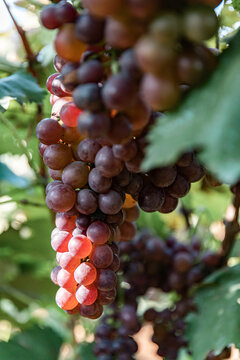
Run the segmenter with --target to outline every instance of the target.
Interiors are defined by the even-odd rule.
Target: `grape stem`
[[[20,26],[19,25],[14,17],[8,4],[6,0],[3,0],[3,1],[10,16],[19,35],[21,39],[26,53],[29,66],[29,70],[32,74],[33,76],[37,78],[37,75],[35,70],[33,66],[33,64],[36,60],[37,54],[34,54],[27,39],[26,34],[22,27]]]
[[[237,191],[233,198],[234,213],[233,217],[231,221],[225,221],[225,236],[222,245],[221,251],[222,261],[221,260],[222,266],[226,264],[230,253],[233,247],[236,240],[237,234],[239,233],[240,229],[239,223],[238,221],[240,206],[240,195]]]
[[[180,210],[180,212],[183,216],[185,220],[187,230],[188,229],[190,229],[191,228],[190,217],[192,213],[192,210],[188,208],[184,205],[182,203]]]

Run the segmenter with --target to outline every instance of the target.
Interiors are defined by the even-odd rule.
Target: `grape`
[[[132,174],[125,168],[127,167],[124,167],[120,174],[119,173],[116,177],[115,176],[113,180],[115,184],[119,185],[121,187],[127,186],[130,182],[132,177]]]
[[[220,255],[209,250],[203,254],[202,259],[203,263],[209,266],[217,267],[219,265],[220,261]]]
[[[115,272],[118,272],[120,268],[120,260],[118,255],[116,254],[114,254],[113,263],[112,261],[111,265],[107,268]]]
[[[91,252],[90,259],[91,261],[96,268],[98,268],[102,269],[106,268],[112,263],[113,259],[113,253],[111,249],[108,245],[101,245],[99,246],[93,247],[92,254]]]
[[[91,241],[85,236],[83,235],[79,235],[71,238],[69,242],[68,247],[70,253],[73,257],[84,258],[85,258],[90,255],[90,254],[92,250],[92,245]]]
[[[84,162],[80,161],[75,161],[64,168],[62,176],[62,182],[71,186],[75,189],[76,188],[80,188],[84,187],[87,183],[88,181],[89,169],[87,165]]]
[[[125,188],[126,193],[130,194],[134,199],[138,199],[139,194],[141,190],[143,187],[143,179],[140,175],[136,174],[133,174],[132,178],[130,182]]]
[[[176,54],[174,47],[172,45],[164,44],[159,43],[154,37],[147,35],[139,39],[135,47],[136,56],[140,67],[144,72],[159,75],[165,74],[167,70],[173,68],[171,67],[175,64]]]
[[[126,162],[125,165],[128,170],[134,173],[138,173],[141,172],[141,164],[143,160],[144,156],[144,154],[142,152],[138,151],[135,157],[129,161]]]
[[[102,174],[103,176],[107,177],[111,177],[116,176],[122,171],[123,167],[123,163],[119,160],[115,158],[113,154],[113,150],[108,146],[105,146],[99,150],[96,156],[95,161],[95,165]]]
[[[174,260],[173,265],[175,270],[181,273],[184,273],[190,270],[191,267],[193,262],[192,256],[188,253],[184,252],[179,252],[174,256]]]
[[[52,179],[57,180],[61,182],[62,178],[62,170],[54,170],[49,168],[49,175]]]
[[[112,289],[108,291],[99,291],[98,294],[98,300],[100,304],[104,305],[108,305],[112,303],[116,297],[117,292],[115,288]]]
[[[59,288],[56,294],[56,302],[59,307],[65,310],[71,310],[75,308],[78,304],[78,302],[74,294],[71,292],[63,288]]]
[[[62,75],[57,75],[53,80],[51,86],[51,92],[55,95],[59,97],[64,97],[69,96],[70,92],[65,88],[62,82],[63,78]]]
[[[146,20],[151,18],[155,16],[155,14],[158,10],[159,5],[157,0],[147,0],[149,1],[141,0],[127,0],[127,7],[130,14],[132,16],[135,18],[142,20]]]
[[[61,268],[60,266],[56,266],[52,271],[51,274],[51,278],[52,282],[56,285],[59,285],[57,279],[58,274],[61,269]]]
[[[95,112],[96,111],[100,111],[104,108],[103,107],[101,96],[101,88],[95,83],[89,83],[85,84],[82,84],[75,88],[73,92],[73,96],[74,102],[79,109],[87,110]]]
[[[190,189],[190,185],[188,181],[182,176],[178,174],[173,184],[167,188],[167,193],[171,195],[171,196],[175,198],[179,198],[183,197],[188,193]]]
[[[46,191],[46,194],[53,188],[58,185],[63,184],[61,181],[56,180],[51,182],[46,186],[45,193]]]
[[[199,164],[196,160],[192,160],[194,161],[188,166],[182,167],[180,167],[178,171],[187,181],[191,182],[195,182],[200,180],[204,175],[204,169],[201,164]]]
[[[124,202],[120,194],[117,192],[113,190],[111,190],[104,194],[99,194],[99,198],[98,199],[99,203],[99,207],[100,209],[104,214],[111,215],[117,214],[121,209],[122,207]]]
[[[137,154],[137,146],[135,140],[132,140],[126,144],[120,145],[121,144],[113,145],[113,146],[112,150],[115,158],[124,161],[129,161],[134,158]]]
[[[130,107],[133,103],[136,97],[136,83],[128,76],[123,72],[112,76],[106,81],[103,87],[102,94],[102,98],[104,103],[107,108],[111,109],[120,110],[120,111]]]
[[[121,114],[117,114],[111,121],[110,129],[109,130],[108,137],[110,140],[112,144],[120,144],[125,143],[130,140],[132,133],[132,125],[128,118],[125,115]]]
[[[158,211],[161,213],[169,213],[173,211],[177,208],[178,203],[178,199],[173,197],[172,197],[166,193],[165,194],[165,199],[163,204],[159,209]]]
[[[167,187],[171,185],[174,181],[175,180],[177,175],[177,171],[176,167],[163,167],[151,171],[149,174],[151,180],[154,185],[158,187]]]
[[[70,233],[67,231],[60,231],[60,230],[58,231],[52,235],[51,240],[51,245],[54,250],[61,253],[68,251],[68,245],[69,241],[71,238],[71,233]]]
[[[60,75],[59,73],[55,73],[51,75],[50,75],[47,80],[46,83],[47,90],[53,95],[54,95],[53,91],[52,90],[52,85],[53,81],[56,77]]]
[[[101,64],[98,60],[88,60],[79,67],[77,72],[78,80],[81,83],[99,83],[103,77],[104,73],[104,70]]]
[[[67,143],[72,144],[79,144],[79,143],[82,138],[82,137],[77,127],[70,127],[63,124],[62,126],[63,130],[63,133],[62,140]]]
[[[91,190],[87,189],[83,189],[79,191],[77,197],[77,208],[79,212],[85,215],[89,215],[94,213],[97,209],[98,205],[97,197],[95,193]]]
[[[88,286],[81,285],[79,286],[76,292],[76,298],[78,302],[82,305],[91,305],[96,301],[98,294],[98,292],[96,286],[93,284],[92,284]]]
[[[42,157],[43,157],[44,152],[47,147],[47,145],[40,142],[39,145],[39,152]]]
[[[106,222],[109,224],[114,225],[112,226],[117,226],[123,223],[124,219],[123,211],[120,211],[116,214],[112,215],[108,215],[106,219]]]
[[[111,17],[110,16],[107,20],[105,28],[105,38],[107,43],[111,46],[118,49],[126,49],[134,45],[135,42],[137,38],[136,34],[131,29],[129,23],[128,25],[115,19]]]
[[[77,284],[77,283],[74,278],[73,273],[70,273],[64,269],[62,269],[58,272],[57,279],[58,285],[63,288],[69,290],[67,291],[72,291],[76,288]]]
[[[49,167],[54,170],[60,170],[62,169],[70,163],[72,159],[72,155],[71,148],[63,144],[53,144],[48,146],[44,152],[43,159],[45,164]]]
[[[201,58],[195,54],[190,51],[189,53],[185,52],[179,57],[178,62],[177,69],[179,82],[183,84],[194,85],[198,83],[204,76],[205,70],[204,64]]]
[[[180,17],[177,13],[170,12],[159,15],[155,21],[153,21],[150,27],[150,31],[151,35],[152,36],[159,42],[165,44],[170,44],[177,40],[178,38],[181,34],[181,21]]]
[[[63,252],[59,258],[59,265],[64,269],[69,272],[73,272],[79,264],[80,263],[80,259],[77,257],[71,255],[70,252]]]
[[[78,18],[75,25],[75,32],[78,39],[85,43],[90,44],[94,44],[99,42],[103,39],[105,22],[104,20],[93,16],[87,12],[83,12]]]
[[[67,126],[72,127],[76,127],[77,125],[78,118],[79,116],[82,112],[80,109],[75,106],[73,102],[69,102],[62,106],[60,113],[60,117],[63,123]]]
[[[82,305],[80,309],[80,315],[84,317],[91,318],[89,319],[94,319],[100,317],[103,311],[103,308],[101,304],[97,301],[96,301],[91,305]]]
[[[75,222],[77,218],[77,216],[71,216],[65,213],[57,213],[55,219],[55,224],[58,229],[62,231],[72,231],[75,227]]]
[[[122,309],[120,316],[123,324],[128,328],[131,329],[133,329],[137,328],[139,324],[134,306],[130,305],[125,305]]]
[[[80,230],[85,231],[86,231],[89,225],[91,220],[89,216],[81,214],[77,217],[76,224],[76,225]]]
[[[73,208],[74,205],[76,200],[76,194],[74,190],[69,186],[64,184],[59,184],[61,185],[56,186],[49,191],[46,197],[46,202],[48,207],[52,210],[56,212],[65,212]]]
[[[140,191],[138,200],[140,208],[145,211],[148,212],[152,212],[156,211],[163,205],[164,201],[165,198],[164,193],[161,189],[149,184],[149,185],[142,187],[144,188]]]
[[[192,164],[193,158],[193,153],[191,152],[187,152],[189,153],[185,153],[178,159],[177,164],[180,167],[190,166],[191,162]]]
[[[66,64],[62,67],[61,71],[62,79],[62,83],[68,91],[73,91],[74,89],[79,83],[77,76],[77,72],[79,65],[79,63],[77,62],[66,62]]]
[[[179,292],[182,291],[182,290],[184,286],[184,279],[182,274],[174,272],[172,272],[169,277],[168,282],[169,280],[169,284],[173,290],[175,290]]]
[[[141,72],[138,64],[136,55],[133,49],[129,49],[125,51],[124,51],[120,57],[119,60],[119,64],[122,71],[126,71],[131,77],[137,80],[141,77]]]
[[[133,222],[137,220],[140,215],[140,211],[138,206],[136,205],[131,208],[123,210],[125,211],[125,221],[129,222]]]
[[[141,98],[137,97],[133,104],[130,108],[126,110],[128,117],[131,122],[134,132],[142,130],[148,123],[149,123],[150,119],[151,112],[149,107],[148,106]]]
[[[89,10],[91,14],[101,17],[105,17],[107,15],[111,15],[116,13],[120,8],[122,4],[122,0],[115,0],[114,2],[111,0],[83,0],[82,5],[83,3],[83,7]]]
[[[183,19],[183,28],[185,36],[189,39],[195,42],[199,42],[204,40],[208,40],[210,38],[216,33],[218,26],[218,21],[217,16],[214,11],[214,10],[207,6],[202,5],[198,5],[194,7],[189,7],[185,12]]]
[[[95,281],[97,276],[97,272],[95,266],[89,262],[83,262],[77,267],[74,273],[75,280],[81,285],[82,285],[86,286],[91,284]]]
[[[79,159],[86,162],[93,163],[95,159],[97,153],[100,149],[101,147],[97,142],[92,139],[87,138],[80,142],[80,143],[78,146],[77,152]]]
[[[61,20],[60,22],[56,15],[56,6],[54,5],[47,5],[49,6],[45,6],[41,12],[40,17],[42,23],[44,27],[45,27],[48,29],[55,29],[61,26]]]
[[[55,55],[54,60],[54,67],[57,72],[61,72],[62,68],[66,63],[66,61],[58,55]]]
[[[112,184],[112,179],[110,178],[104,177],[97,168],[93,168],[90,173],[89,176],[88,181],[90,188],[94,191],[98,193],[103,193],[107,192],[110,188]]]
[[[132,239],[136,234],[136,225],[134,223],[125,221],[119,227],[119,228],[121,236],[121,240],[124,241],[128,241]]]
[[[78,62],[86,48],[86,45],[79,40],[78,39],[75,34],[75,28],[74,24],[64,24],[60,29],[55,39],[55,46],[57,54],[64,59],[67,60],[74,62]]]
[[[175,82],[169,79],[162,78],[158,78],[153,75],[149,73],[144,76],[141,86],[141,90],[143,97],[147,103],[147,104],[151,106],[154,110],[163,111],[167,110],[175,106],[179,100],[180,94],[179,88]]]
[[[49,101],[50,99],[50,104],[53,106],[56,102],[56,101],[61,99],[62,98],[55,96],[57,95],[52,94],[51,93],[50,97]]]
[[[87,237],[91,240],[94,245],[100,245],[106,243],[110,238],[111,233],[108,225],[101,221],[95,221],[88,227],[87,232]]]
[[[64,23],[75,22],[76,18],[77,18],[78,14],[76,10],[69,2],[61,1],[60,2],[56,7],[56,17],[60,22],[62,24]]]
[[[65,310],[66,313],[70,315],[74,315],[79,314],[80,309],[81,307],[79,303],[76,307],[71,310]]]
[[[89,113],[91,112],[84,111],[81,115],[78,120],[78,126],[80,133],[91,138],[97,138],[106,135],[109,129],[110,125],[110,119],[109,115],[105,112]]]
[[[58,98],[57,102],[56,100],[52,108],[52,112],[51,115],[53,119],[58,120],[60,116],[60,113],[61,109],[63,106],[64,105],[69,102],[73,100],[72,99],[71,97],[61,97],[63,98]]]
[[[99,269],[98,276],[96,282],[96,284],[97,288],[101,291],[109,291],[116,287],[117,283],[117,278],[115,272],[109,269],[101,269],[100,271]]]

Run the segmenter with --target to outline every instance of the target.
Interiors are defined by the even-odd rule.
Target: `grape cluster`
[[[96,334],[95,354],[99,360],[114,359],[116,350],[120,360],[133,359],[133,347],[128,347],[129,338],[139,331],[144,321],[153,324],[153,333],[152,340],[158,347],[157,355],[171,360],[177,360],[180,348],[188,348],[188,344],[184,337],[186,328],[185,317],[191,312],[197,311],[196,306],[189,294],[192,287],[203,280],[206,276],[217,269],[220,262],[220,257],[218,253],[206,251],[201,251],[201,243],[194,237],[189,245],[178,242],[173,236],[168,236],[164,241],[145,230],[140,232],[132,241],[120,243],[121,277],[126,285],[118,290],[121,305],[117,300],[110,306],[108,315],[102,318]],[[142,318],[137,315],[138,305],[138,299],[145,294],[151,287],[160,289],[165,292],[175,291],[179,294],[180,298],[174,305],[161,311],[156,311],[153,307],[146,310]],[[225,348],[222,353],[216,356],[213,351],[209,353],[206,360],[220,360],[228,356],[231,349]],[[176,286],[178,280],[180,285]]]
[[[60,286],[56,299],[59,306],[70,312],[80,311],[83,316],[96,317],[102,313],[102,305],[112,302],[116,294],[116,272],[119,266],[117,246],[112,246],[113,241],[123,241],[123,248],[136,235],[135,222],[139,215],[138,204],[142,211],[168,213],[176,209],[179,199],[189,192],[191,183],[200,180],[204,175],[204,170],[193,151],[186,152],[173,164],[146,172],[141,172],[141,165],[148,143],[147,136],[149,129],[160,116],[165,115],[158,112],[168,110],[177,103],[181,93],[200,82],[216,65],[216,55],[199,42],[213,35],[217,27],[217,21],[212,7],[217,4],[209,0],[201,1],[197,6],[189,1],[170,1],[142,0],[84,0],[83,9],[79,14],[71,3],[63,0],[43,8],[41,15],[42,24],[49,29],[58,29],[55,41],[56,54],[54,61],[55,73],[48,78],[47,83],[52,109],[51,118],[44,119],[37,125],[37,135],[40,142],[39,150],[53,180],[46,188],[46,202],[48,207],[56,213],[56,228],[52,234],[52,247],[57,253],[58,267],[54,269],[52,277]],[[165,261],[169,260],[167,273],[171,269],[170,280],[162,286],[173,288],[177,286],[183,291],[187,287],[186,270],[181,270],[184,275],[180,276],[176,267],[170,266],[171,255],[167,254]],[[183,262],[190,272],[198,271],[192,265],[196,259],[192,253],[185,252]],[[158,248],[153,262],[155,267],[161,256]],[[142,263],[133,276],[140,278]],[[145,282],[149,269],[139,281]],[[182,285],[173,285],[175,281],[182,281]],[[154,282],[162,282],[157,275]]]
[[[131,305],[126,305],[120,310],[117,304],[112,304],[108,310],[108,314],[102,317],[101,321],[98,327],[95,335],[95,339],[94,352],[98,360],[112,360],[116,359],[121,360],[130,360],[134,359],[133,355],[137,352],[138,346],[134,339],[131,336],[139,330],[141,326],[138,317],[136,313],[136,308]]]

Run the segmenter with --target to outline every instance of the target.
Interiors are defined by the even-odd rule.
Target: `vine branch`
[[[36,59],[36,55],[32,50],[29,43],[24,30],[23,29],[17,22],[13,15],[9,5],[8,4],[6,0],[3,0],[3,1],[10,16],[19,35],[22,41],[26,53],[27,61],[28,59],[29,68],[30,72],[34,75],[33,76],[37,78],[37,75],[35,70],[33,67],[33,63]]]
[[[240,194],[237,190],[236,193],[233,198],[234,213],[231,221],[225,221],[225,234],[224,239],[222,245],[221,254],[222,260],[222,264],[225,265],[233,246],[236,240],[236,237],[240,230],[240,226],[238,220],[240,208]]]

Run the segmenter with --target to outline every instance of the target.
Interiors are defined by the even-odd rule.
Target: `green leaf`
[[[194,298],[197,306],[198,312],[187,316],[187,331],[186,335],[194,360],[204,360],[209,351],[213,350],[219,354],[226,345],[233,344],[239,349],[240,343],[240,270],[240,265],[230,268],[226,268],[215,273],[207,279],[203,285],[196,292]]]
[[[95,360],[96,360],[96,358],[93,352],[93,347],[94,343],[90,343],[84,342],[82,343],[81,343],[78,349],[78,352],[80,356],[80,359]]]
[[[29,185],[29,181],[25,178],[17,175],[10,170],[7,165],[1,162],[0,163],[0,182],[2,181],[6,181],[19,188],[23,188]]]
[[[200,88],[192,92],[180,106],[178,109],[166,116],[166,118],[160,118],[149,134],[150,145],[149,145],[143,167],[146,170],[169,163],[174,162],[181,153],[189,149],[194,148],[200,149],[200,158],[209,170],[216,174],[218,178],[224,182],[233,183],[237,181],[240,176],[240,129],[239,106],[240,82],[240,73],[239,69],[240,59],[240,32],[238,32],[227,50],[220,57],[219,66],[209,81]]]
[[[9,97],[16,100],[18,103],[22,104],[25,102],[32,102],[41,103],[46,93],[37,83],[36,79],[31,75],[26,72],[20,71],[8,77],[4,78],[0,80],[0,99],[5,97]]]
[[[62,343],[62,339],[50,328],[41,328],[37,326],[17,335],[7,343],[3,342],[0,343],[0,358],[4,360],[34,360],[44,360],[42,359],[51,360],[57,360],[58,358],[60,347]]]

